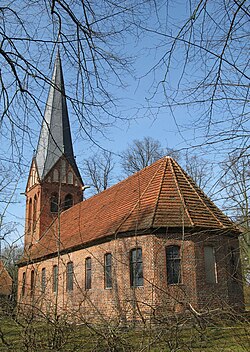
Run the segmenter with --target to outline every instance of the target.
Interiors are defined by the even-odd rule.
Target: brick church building
[[[200,310],[227,307],[243,308],[243,300],[238,237],[240,233],[238,229],[196,185],[174,159],[165,157],[106,190],[86,200],[83,200],[83,182],[74,158],[60,56],[58,55],[56,61],[36,153],[32,161],[26,189],[26,215],[24,256],[19,264],[19,279],[18,299],[21,306],[34,306],[49,314],[68,314],[70,318],[75,317],[86,320],[117,319],[124,321],[134,319],[148,319],[160,315],[184,312],[191,309]]]

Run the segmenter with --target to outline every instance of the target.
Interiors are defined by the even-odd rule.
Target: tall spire
[[[48,173],[60,158],[64,155],[73,168],[77,176],[80,177],[80,175],[74,159],[73,149],[70,128],[65,92],[62,67],[59,50],[55,62],[54,69],[44,115],[42,126],[38,143],[36,155],[35,157],[40,180],[43,180]]]

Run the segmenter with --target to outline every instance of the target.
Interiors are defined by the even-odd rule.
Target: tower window
[[[72,172],[68,172],[68,184],[73,184],[73,173]]]
[[[57,169],[54,169],[53,174],[53,182],[58,182],[59,180],[59,173]]]
[[[58,211],[58,195],[59,194],[55,193],[53,194],[52,194],[50,202],[50,211],[53,213],[57,213]]]
[[[175,245],[171,245],[173,246],[169,246],[166,248],[166,252],[167,272],[167,283],[170,284],[179,284],[181,281],[181,264],[180,251],[180,247]]]
[[[61,179],[62,183],[66,183],[66,164],[65,160],[62,159],[61,162]]]
[[[65,210],[70,208],[71,206],[72,208],[73,202],[73,196],[71,194],[67,194],[65,197],[64,202],[64,208]]]
[[[33,211],[33,232],[35,232],[37,217],[37,197],[36,194],[34,198]]]
[[[29,201],[28,212],[28,232],[31,232],[32,226],[32,200],[31,197]]]
[[[130,281],[131,287],[136,287],[143,286],[143,268],[142,253],[142,249],[140,248],[134,248],[136,249],[132,249],[130,253]]]
[[[105,283],[105,288],[112,288],[112,254],[110,253],[106,253],[104,257],[104,265]]]

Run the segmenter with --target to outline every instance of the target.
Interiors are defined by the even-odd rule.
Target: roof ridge
[[[170,167],[174,176],[174,181],[176,185],[178,193],[179,193],[181,201],[183,205],[184,210],[185,210],[188,217],[192,226],[194,226],[194,223],[191,216],[185,203],[185,201],[178,183],[177,180],[175,171],[173,165],[173,163],[175,163],[179,166],[175,161],[174,159],[170,158],[171,164],[170,162]]]
[[[153,226],[155,219],[156,213],[158,208],[160,195],[162,190],[164,177],[166,173],[167,164],[169,160],[169,157],[165,156],[163,160],[166,164],[164,168],[163,174],[162,176],[161,183],[159,189],[158,196],[156,201],[154,213],[152,219],[152,226]]]
[[[215,216],[214,212],[213,212],[202,198],[197,190],[197,189],[202,192],[203,196],[207,197],[203,191],[197,186],[196,187],[195,182],[194,185],[190,182],[189,177],[191,180],[191,177],[187,176],[186,172],[183,170],[177,162],[175,162],[176,165],[179,170],[181,171],[189,186],[196,194],[202,203],[209,212],[218,223],[224,227],[225,227],[223,223]],[[192,179],[193,183],[194,181]],[[213,205],[215,206],[214,203]]]

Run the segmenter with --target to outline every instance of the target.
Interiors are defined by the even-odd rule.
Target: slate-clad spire
[[[65,93],[63,75],[61,61],[59,51],[58,52],[55,62],[51,85],[46,105],[45,112],[35,157],[40,179],[42,181],[58,160],[64,155],[73,168],[77,177],[81,178],[77,167],[74,158],[72,142]]]

